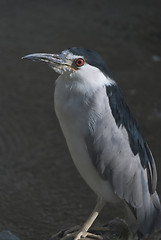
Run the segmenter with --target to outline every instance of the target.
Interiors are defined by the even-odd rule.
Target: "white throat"
[[[86,64],[79,69],[73,72],[65,72],[57,78],[56,84],[60,84],[63,88],[63,84],[64,86],[65,84],[67,92],[68,90],[72,91],[71,90],[78,92],[82,93],[80,94],[92,93],[96,91],[100,88],[104,86],[108,86],[114,84],[115,84],[115,82],[107,76],[104,74],[97,68],[88,64]]]

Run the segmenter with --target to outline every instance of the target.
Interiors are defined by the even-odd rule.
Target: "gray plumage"
[[[101,89],[94,95],[98,97],[92,97],[90,105],[92,109],[97,109],[95,116],[91,117],[96,121],[90,121],[88,134],[86,136],[86,142],[88,150],[94,165],[103,179],[110,182],[116,194],[128,204],[130,205],[139,223],[139,230],[144,234],[148,234],[161,227],[161,212],[159,199],[155,189],[151,195],[147,182],[152,180],[156,181],[156,175],[148,179],[148,170],[142,167],[139,155],[134,155],[128,141],[128,134],[124,126],[117,127],[116,122],[112,114],[112,112],[109,106],[109,101],[107,96],[105,87]],[[154,166],[154,170],[151,174],[156,174]],[[156,186],[156,183],[151,182],[151,184]]]
[[[79,172],[87,183],[99,197],[98,203],[90,219],[84,224],[82,229],[74,240],[87,236],[87,232],[103,206],[103,202],[114,202],[123,201],[128,211],[129,218],[128,223],[131,230],[138,230],[142,235],[151,234],[157,230],[161,229],[161,205],[156,191],[157,175],[155,163],[151,152],[141,132],[135,119],[131,113],[121,92],[115,81],[110,77],[108,69],[102,58],[95,52],[86,49],[74,47],[66,50],[59,54],[43,54],[41,53],[28,55],[24,58],[46,62],[60,75],[56,82],[54,97],[55,109],[58,118],[73,160]]]

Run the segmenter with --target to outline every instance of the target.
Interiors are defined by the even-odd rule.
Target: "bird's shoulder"
[[[106,86],[106,93],[109,99],[109,103],[111,110],[113,116],[118,127],[125,127],[126,130],[128,134],[130,146],[134,155],[139,154],[141,163],[144,169],[145,168],[146,168],[149,161],[149,153],[150,149],[149,149],[145,140],[142,134],[137,122],[135,118],[131,112],[126,102],[121,90],[118,85],[109,85],[111,86]]]

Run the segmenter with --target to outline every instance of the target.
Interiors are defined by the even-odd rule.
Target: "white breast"
[[[87,133],[88,123],[88,103],[83,100],[85,94],[83,94],[79,91],[76,91],[75,88],[73,90],[73,82],[66,80],[60,76],[57,81],[55,89],[55,93],[54,97],[55,101],[55,110],[61,127],[65,137],[70,152],[74,163],[81,175],[94,192],[108,201],[114,202],[119,200],[118,199],[115,194],[114,194],[110,184],[102,179],[93,165],[87,150],[87,147],[85,141],[85,134]],[[80,88],[82,89],[82,85]]]

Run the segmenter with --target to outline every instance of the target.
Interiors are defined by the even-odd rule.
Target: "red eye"
[[[76,61],[76,65],[79,67],[83,66],[84,64],[84,60],[82,58],[78,58]]]

